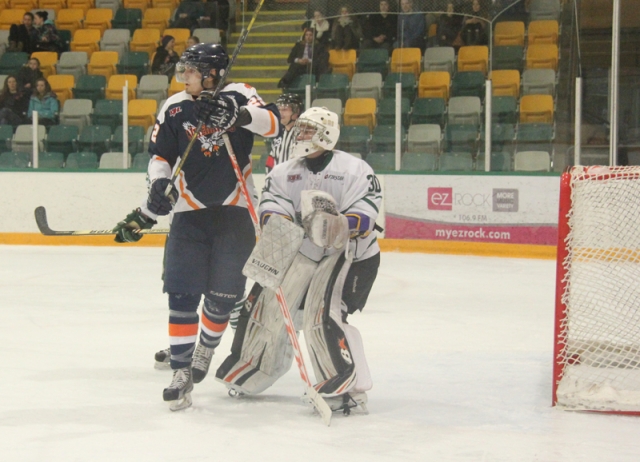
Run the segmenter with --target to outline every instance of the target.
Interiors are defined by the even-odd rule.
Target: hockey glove
[[[309,239],[316,245],[328,249],[332,248],[341,249],[345,245],[349,238],[349,226],[347,218],[341,214],[336,215],[322,211],[316,210],[303,219],[303,226]]]
[[[137,242],[142,238],[142,234],[135,232],[139,230],[150,229],[158,222],[143,214],[139,207],[127,215],[123,221],[119,222],[113,230],[116,234],[115,241],[119,243],[132,242]]]
[[[203,91],[195,102],[195,115],[198,121],[203,123],[208,127],[217,128],[222,131],[227,131],[234,125],[238,117],[239,109],[237,101],[233,98],[224,94],[220,94],[217,98],[213,99],[213,93],[208,91]]]
[[[153,181],[150,187],[147,202],[147,207],[150,212],[162,216],[169,214],[177,201],[179,196],[178,190],[173,185],[168,197],[165,193],[166,189],[170,182],[169,178],[160,178]]]

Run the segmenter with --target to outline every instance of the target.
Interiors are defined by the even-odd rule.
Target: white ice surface
[[[386,253],[366,310],[349,318],[362,334],[375,386],[369,393],[369,415],[335,415],[329,428],[300,401],[300,379],[295,368],[261,396],[241,399],[228,398],[225,388],[210,377],[194,388],[192,409],[172,414],[161,398],[162,389],[170,382],[170,372],[153,369],[153,352],[167,346],[167,309],[159,278],[162,255],[161,248],[0,247],[0,338],[3,349],[0,371],[0,461],[304,461],[550,461],[636,461],[640,459],[640,418],[559,411],[550,407],[555,263],[546,261]],[[228,331],[214,359],[213,371],[226,356],[233,337]]]

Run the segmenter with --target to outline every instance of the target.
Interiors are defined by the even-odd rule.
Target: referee
[[[295,94],[283,94],[276,100],[276,104],[280,113],[280,126],[278,135],[271,140],[271,149],[266,161],[266,170],[268,174],[274,166],[288,160],[291,144],[294,140],[293,131],[293,127],[300,114],[302,111],[303,103],[300,97]]]

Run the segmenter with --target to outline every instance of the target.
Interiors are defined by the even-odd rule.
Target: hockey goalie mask
[[[295,124],[293,136],[294,140],[290,157],[295,158],[302,158],[319,151],[328,151],[333,149],[337,142],[340,134],[339,120],[337,115],[326,108],[322,108],[312,107],[300,115]]]

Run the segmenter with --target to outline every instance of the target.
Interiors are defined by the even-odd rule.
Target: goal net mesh
[[[571,173],[571,207],[568,216],[569,233],[565,241],[568,253],[562,264],[565,289],[562,295],[562,309],[557,337],[559,355],[555,359],[561,372],[556,384],[557,405],[569,409],[630,412],[640,411],[640,167],[598,167],[587,168],[577,167]]]

